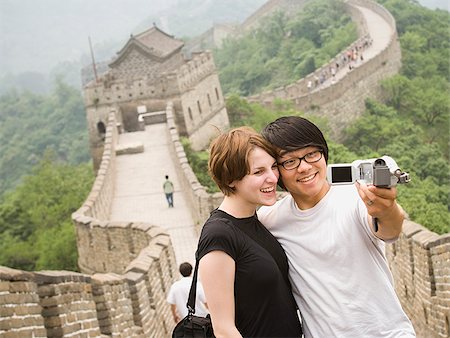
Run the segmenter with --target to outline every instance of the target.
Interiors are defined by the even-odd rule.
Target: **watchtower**
[[[181,51],[185,43],[164,32],[154,25],[149,29],[135,36],[131,35],[129,39],[113,60],[108,65],[108,70],[84,86],[84,99],[88,124],[91,154],[95,170],[98,169],[103,151],[107,117],[110,111],[114,111],[119,132],[131,132],[140,130],[150,121],[165,121],[164,109],[169,101],[173,103],[176,125],[180,135],[188,137],[194,150],[204,149],[218,129],[227,129],[229,121],[219,80],[211,51],[194,52],[188,59]]]

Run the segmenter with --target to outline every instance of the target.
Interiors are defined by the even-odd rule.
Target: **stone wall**
[[[177,74],[178,82],[181,92],[181,106],[178,113],[182,115],[185,130],[181,129],[178,121],[178,117],[176,122],[179,133],[184,136],[188,136],[193,150],[199,150],[207,147],[211,139],[215,134],[218,129],[228,128],[229,122],[221,87],[211,52],[203,52],[194,55],[193,59],[185,65],[179,69]]]
[[[175,278],[175,259],[168,235],[153,228],[145,230],[141,226],[134,237],[147,237],[149,245],[140,252],[138,256],[129,263],[121,274],[110,273],[89,275],[66,271],[50,271],[26,272],[0,266],[0,336],[6,338],[41,337],[149,337],[169,337],[174,324],[169,306],[166,301],[167,292]],[[121,254],[129,255],[126,251]]]
[[[405,221],[402,234],[399,240],[393,244],[387,246],[387,255],[394,278],[396,290],[405,311],[412,321],[418,337],[434,338],[449,337],[450,333],[450,234],[438,235],[411,221]]]

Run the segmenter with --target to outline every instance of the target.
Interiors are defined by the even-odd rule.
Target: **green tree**
[[[31,175],[25,177],[20,185],[14,190],[5,195],[0,206],[0,265],[4,265],[25,270],[44,269],[60,269],[77,270],[76,261],[76,243],[74,230],[71,221],[71,214],[81,206],[93,183],[93,174],[91,166],[87,164],[73,166],[57,162],[54,153],[47,151],[44,157],[32,171]]]

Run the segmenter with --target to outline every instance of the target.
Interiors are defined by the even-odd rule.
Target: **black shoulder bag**
[[[195,308],[196,294],[197,278],[199,262],[197,258],[187,304],[188,310],[188,315],[179,322],[174,329],[172,334],[172,338],[215,338],[212,325],[211,320],[209,313],[206,317],[194,316]]]

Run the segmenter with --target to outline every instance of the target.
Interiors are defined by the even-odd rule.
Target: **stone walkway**
[[[129,221],[144,222],[161,227],[169,233],[174,247],[177,263],[187,261],[193,264],[195,260],[195,252],[198,239],[192,217],[184,196],[180,189],[180,182],[169,152],[169,142],[166,131],[167,127],[165,123],[151,125],[147,125],[145,131],[120,134],[119,139],[119,145],[141,143],[145,146],[143,153],[121,155],[116,157],[116,188],[110,217],[111,221]],[[166,173],[175,186],[174,198],[174,208],[169,208],[162,187]]]
[[[378,14],[365,7],[359,6],[354,6],[361,11],[364,16],[367,23],[369,34],[373,40],[371,46],[362,51],[364,61],[357,60],[353,67],[359,67],[369,60],[373,58],[389,45],[391,30],[389,24]],[[346,75],[350,71],[347,65],[340,68],[335,77],[335,81],[337,82]],[[319,86],[313,90],[313,92],[322,90],[324,88],[332,85],[331,78],[328,78]]]
[[[111,220],[116,221],[136,221],[149,223],[159,226],[170,233],[178,265],[186,260],[192,264],[196,261],[194,257],[198,239],[195,229],[193,220],[184,195],[180,189],[180,180],[177,176],[175,165],[171,160],[165,122],[160,124],[146,126],[145,131],[121,134],[119,138],[119,145],[142,143],[144,147],[144,153],[117,156],[116,171],[116,190],[112,205]],[[367,21],[370,34],[373,39],[372,45],[364,51],[364,59],[368,60],[376,55],[387,46],[391,32],[389,26],[382,17],[364,7],[360,7]],[[162,187],[166,173],[175,185],[174,202],[175,208],[168,208]],[[346,74],[342,71],[336,74],[337,80]]]

